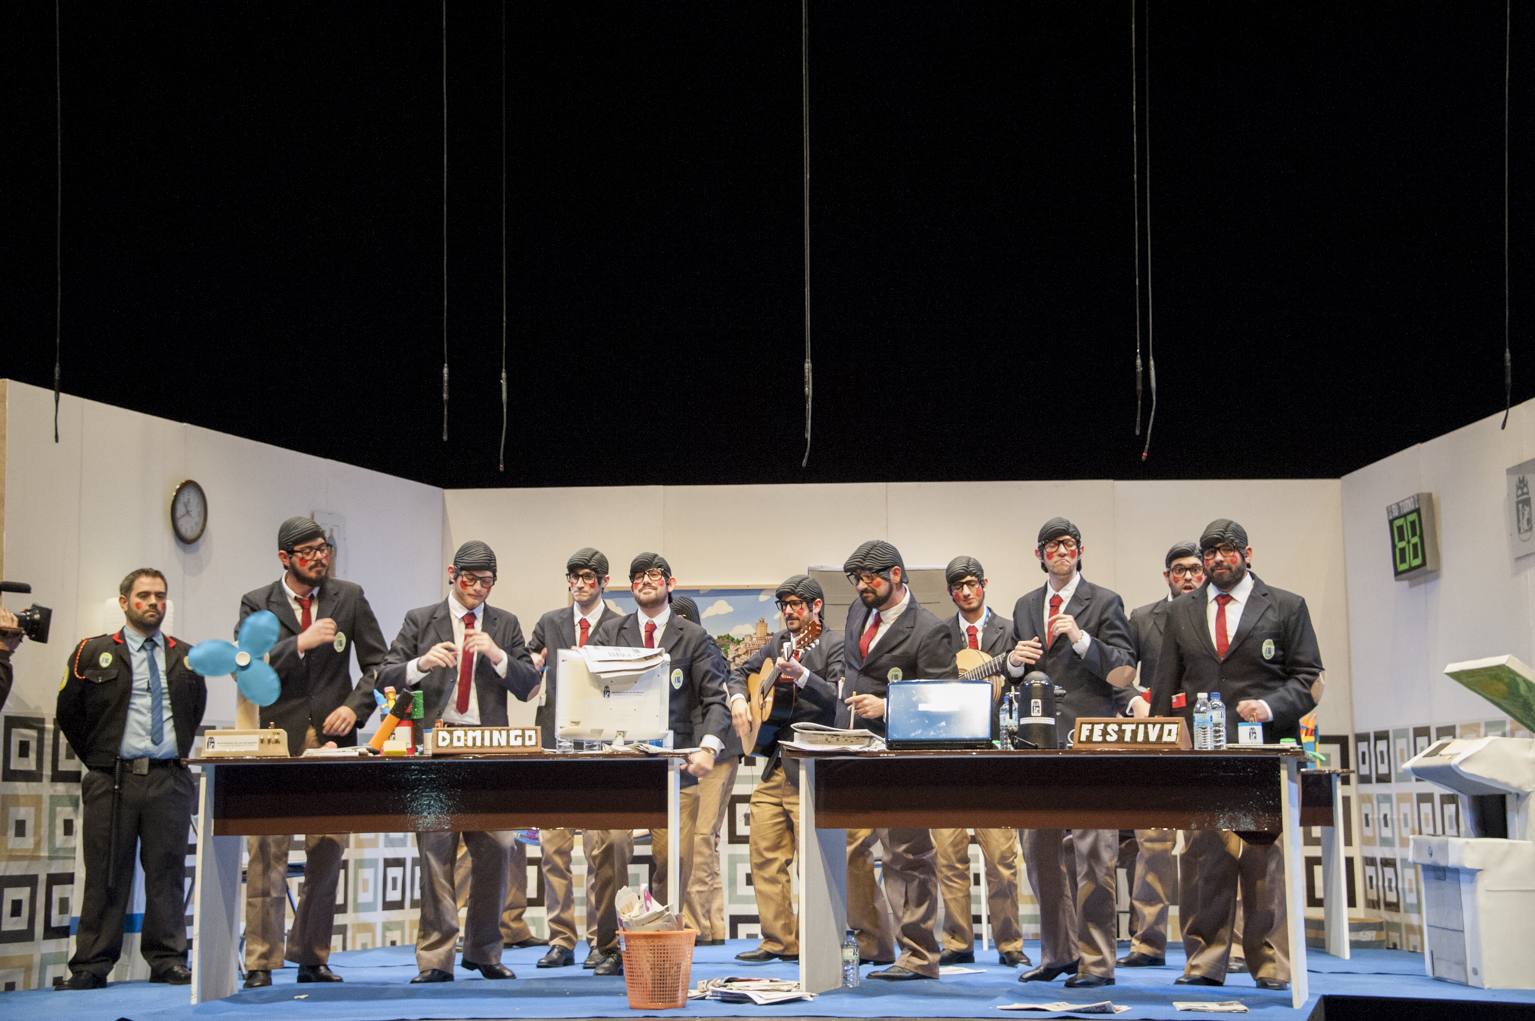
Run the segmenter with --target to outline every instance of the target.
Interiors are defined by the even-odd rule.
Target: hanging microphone
[[[368,744],[368,748],[375,754],[381,754],[384,746],[400,722],[411,718],[414,698],[411,690],[407,689],[397,694],[389,713],[384,716],[382,723]]]
[[[29,583],[6,581],[0,581],[0,593],[15,593],[22,594],[31,593],[32,588]]]

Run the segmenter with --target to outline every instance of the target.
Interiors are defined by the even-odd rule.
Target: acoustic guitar
[[[993,657],[978,649],[962,648],[955,654],[956,665],[960,672],[959,680],[975,680],[990,679],[992,686],[994,700],[1000,697],[1002,687],[1006,679],[1006,663],[1009,652]]]
[[[781,730],[789,724],[798,695],[798,686],[790,682],[778,683],[779,672],[775,660],[768,656],[757,672],[747,676],[747,697],[752,717],[752,728],[744,747],[747,753],[753,755],[768,754],[776,743]],[[791,656],[809,651],[819,640],[823,627],[818,619],[812,618],[800,631],[791,647]],[[781,697],[777,691],[780,687],[787,689]]]

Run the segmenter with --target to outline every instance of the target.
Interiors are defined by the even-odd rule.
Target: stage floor
[[[1201,1016],[1173,1011],[1171,1001],[1241,999],[1253,1018],[1306,1018],[1318,996],[1338,996],[1528,1004],[1535,1016],[1535,991],[1485,991],[1436,981],[1424,975],[1422,955],[1398,951],[1359,950],[1349,962],[1311,951],[1311,1002],[1304,1011],[1291,1010],[1289,992],[1256,990],[1247,974],[1233,974],[1223,989],[1173,986],[1182,966],[1182,952],[1170,951],[1166,968],[1120,969],[1116,986],[1098,990],[1070,990],[1057,982],[1020,984],[1015,969],[997,966],[995,953],[979,955],[974,973],[947,975],[937,982],[884,983],[865,980],[859,989],[826,993],[815,999],[762,1008],[695,999],[679,1011],[628,1010],[623,977],[599,978],[578,967],[540,970],[533,967],[543,948],[507,951],[504,961],[518,973],[518,980],[493,982],[459,969],[455,983],[422,987],[407,985],[417,970],[411,948],[392,947],[335,954],[330,963],[345,983],[297,985],[294,967],[276,973],[271,988],[241,992],[224,1000],[190,1007],[186,988],[134,982],[86,992],[27,991],[0,995],[0,1012],[9,1017],[58,1021],[180,1021],[251,1018],[267,1021],[407,1021],[433,1019],[630,1017],[689,1014],[707,1017],[990,1018],[1067,1016],[998,1010],[1005,1003],[1066,1001],[1085,1004],[1108,998],[1131,1009],[1118,1018],[1141,1019]],[[697,949],[692,980],[741,974],[793,977],[796,966],[779,962],[754,966],[733,961],[733,954],[756,944],[737,940],[724,946]],[[1030,943],[1025,949],[1037,960],[1038,946]]]

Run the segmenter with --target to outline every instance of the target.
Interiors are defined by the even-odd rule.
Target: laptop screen
[[[989,681],[925,680],[905,680],[891,683],[887,690],[887,746],[894,748],[978,748],[991,746],[994,729],[992,687]]]

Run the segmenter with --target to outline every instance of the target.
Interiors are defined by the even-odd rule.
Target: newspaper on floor
[[[676,914],[668,907],[656,901],[647,888],[637,888],[625,886],[615,896],[615,905],[619,918],[619,929],[634,931],[653,931],[680,930],[682,926]]]
[[[739,1003],[749,1002],[758,1005],[766,1005],[803,1000],[814,1000],[815,994],[803,991],[795,980],[754,977],[727,977],[720,979],[699,980],[695,989],[688,995],[690,999],[714,999],[722,1002]]]
[[[883,738],[866,729],[845,729],[807,722],[792,724],[790,739],[780,741],[781,746],[808,751],[883,751],[886,747]]]
[[[1230,1000],[1228,1001],[1174,1001],[1172,1005],[1177,1011],[1219,1013],[1248,1013],[1248,1007],[1240,1001]]]
[[[1057,1013],[1066,1012],[1078,1014],[1116,1014],[1126,1012],[1131,1008],[1127,1005],[1117,1005],[1111,1001],[1105,1000],[1087,1004],[1079,1004],[1062,1001],[1046,1003],[1014,1003],[999,1005],[997,1009],[1007,1010],[1034,1011]]]

